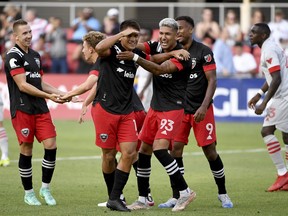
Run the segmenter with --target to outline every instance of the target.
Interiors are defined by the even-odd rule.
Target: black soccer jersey
[[[116,43],[115,45],[110,48],[111,53],[109,57],[103,58],[98,57],[99,65],[100,75],[98,79],[97,91],[96,95],[95,102],[99,102],[104,109],[108,112],[116,114],[128,114],[134,111],[133,109],[132,96],[133,87],[136,70],[136,66],[134,61],[127,61],[121,60],[121,61],[116,58],[117,53],[121,52],[125,50],[120,43]],[[141,50],[135,49],[133,52],[146,59],[146,55]]]
[[[137,94],[135,89],[133,88],[132,98],[133,108],[134,112],[145,110],[145,109],[138,95]]]
[[[9,91],[10,105],[10,113],[12,118],[15,118],[16,109],[29,114],[38,114],[45,113],[49,112],[46,101],[45,99],[29,95],[20,91],[17,85],[13,79],[13,76],[18,74],[25,73],[26,75],[26,82],[32,85],[42,91],[41,78],[43,74],[41,63],[40,55],[35,51],[29,48],[28,53],[24,52],[17,44],[9,50],[6,56],[5,65],[5,69],[8,87]]]
[[[213,53],[210,48],[201,43],[194,40],[192,44],[188,51],[189,51],[190,55],[190,60],[192,63],[191,71],[188,82],[187,89],[186,98],[185,113],[190,113],[194,114],[201,105],[205,97],[208,85],[208,81],[204,73],[209,70],[216,70],[216,65],[214,60]]]
[[[158,111],[166,111],[184,109],[184,102],[186,91],[187,82],[188,80],[191,67],[191,61],[180,61],[174,58],[169,59],[177,66],[178,70],[177,72],[164,74],[157,76],[153,74],[153,94],[151,102],[151,109]],[[147,54],[151,54],[152,55],[156,54],[163,53],[161,46],[159,42],[150,42],[145,43],[146,50]],[[173,50],[177,50],[182,48],[181,44],[177,44]]]

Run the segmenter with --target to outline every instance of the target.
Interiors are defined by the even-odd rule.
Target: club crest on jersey
[[[212,61],[212,57],[209,53],[208,55],[204,56],[205,61],[207,62],[211,62]]]
[[[100,138],[102,142],[106,142],[108,138],[108,134],[100,134]]]
[[[10,66],[12,69],[15,68],[19,67],[19,65],[15,64],[17,63],[14,63],[18,61],[14,58],[11,58],[9,62]]]
[[[38,58],[34,58],[35,61],[39,68],[40,68],[40,59]]]
[[[24,137],[28,137],[29,133],[29,129],[28,128],[25,128],[21,129],[21,132]]]
[[[191,68],[192,68],[193,70],[196,65],[196,59],[194,58],[191,60],[192,64]]]
[[[272,58],[268,59],[265,61],[270,64],[272,63]]]

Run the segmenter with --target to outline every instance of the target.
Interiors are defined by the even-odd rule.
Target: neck
[[[190,48],[193,42],[192,35],[191,37],[187,42],[186,44],[182,44],[184,49],[187,50]]]
[[[18,43],[16,43],[24,52],[28,53],[29,47],[28,46],[24,46]]]

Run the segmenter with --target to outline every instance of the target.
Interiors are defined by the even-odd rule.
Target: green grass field
[[[23,200],[24,191],[23,191],[18,170],[18,157],[19,153],[17,141],[9,119],[4,123],[9,137],[9,154],[12,161],[9,167],[0,167],[0,215],[50,215],[96,215],[103,216],[128,214],[139,215],[166,215],[262,215],[287,215],[288,207],[288,192],[280,192],[268,193],[264,191],[276,179],[276,170],[270,159],[260,136],[261,124],[243,123],[217,123],[218,149],[225,166],[227,189],[230,197],[234,203],[234,209],[222,209],[220,203],[217,199],[217,190],[208,163],[201,150],[196,146],[193,137],[186,148],[184,157],[185,169],[185,177],[188,184],[197,194],[197,198],[182,212],[172,213],[170,209],[158,209],[157,204],[165,201],[171,196],[171,192],[168,177],[163,168],[153,156],[152,163],[151,187],[155,205],[149,210],[135,211],[131,213],[122,213],[110,211],[109,209],[97,207],[97,203],[107,201],[107,193],[101,170],[100,149],[94,145],[94,130],[93,123],[88,121],[81,125],[73,121],[55,121],[58,135],[57,140],[58,147],[56,168],[53,180],[51,184],[52,193],[57,201],[57,206],[52,207],[44,205],[35,207],[26,205]],[[34,145],[33,166],[33,174],[34,190],[38,194],[41,183],[41,159],[43,155],[43,148],[36,141]],[[132,171],[124,192],[128,205],[137,198],[137,188],[135,175]],[[281,137],[278,132],[277,136]]]

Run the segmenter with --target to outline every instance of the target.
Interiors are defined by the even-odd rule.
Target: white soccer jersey
[[[264,74],[267,82],[269,86],[270,86],[272,79],[271,73],[275,72],[280,70],[281,76],[281,83],[278,89],[274,95],[273,98],[286,98],[288,101],[288,59],[283,50],[270,36],[263,44],[261,50],[261,63],[260,61],[261,70]]]

